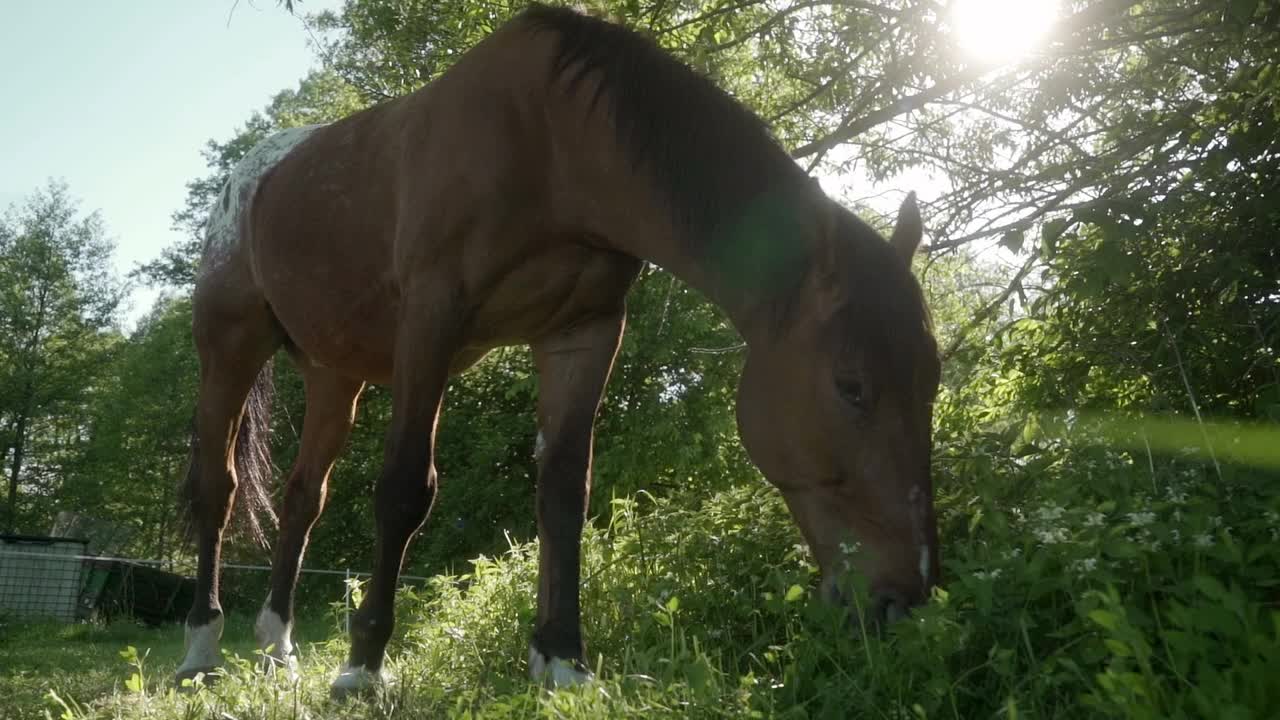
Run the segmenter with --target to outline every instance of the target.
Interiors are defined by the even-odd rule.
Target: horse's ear
[[[917,203],[915,191],[911,191],[907,195],[900,208],[896,224],[891,238],[890,243],[905,263],[909,266],[922,241],[923,223]]]

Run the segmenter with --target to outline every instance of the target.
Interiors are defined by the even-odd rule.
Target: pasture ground
[[[478,557],[467,575],[434,578],[423,589],[402,591],[389,665],[397,681],[370,699],[332,703],[326,689],[348,646],[337,614],[321,613],[298,628],[302,676],[296,685],[255,672],[249,617],[230,617],[226,635],[227,677],[192,694],[178,695],[168,683],[181,654],[181,628],[145,629],[122,622],[104,626],[0,626],[0,718],[267,720],[350,718],[1098,718],[1268,718],[1280,707],[1280,537],[1280,488],[1269,473],[1234,473],[1218,482],[1215,469],[1173,463],[1152,473],[1149,466],[1106,452],[1013,469],[943,488],[944,587],[925,608],[881,637],[862,637],[813,598],[816,571],[776,492],[757,484],[703,498],[614,500],[611,518],[591,524],[585,537],[583,602],[588,650],[600,680],[585,688],[548,694],[526,680],[527,639],[535,608],[536,545],[516,545],[499,557]]]

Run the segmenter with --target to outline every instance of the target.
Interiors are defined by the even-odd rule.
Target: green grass
[[[467,576],[437,578],[420,591],[401,593],[389,665],[397,681],[370,700],[328,701],[327,686],[347,649],[336,615],[315,618],[299,632],[303,677],[297,686],[254,673],[248,620],[234,620],[228,629],[229,677],[192,695],[178,696],[167,685],[181,651],[181,633],[120,626],[8,629],[1,653],[0,716],[91,718],[575,718],[848,718],[1272,717],[1280,701],[1274,670],[1280,666],[1280,491],[1273,475],[1229,471],[1220,479],[1212,468],[1170,461],[1156,468],[1111,451],[1058,452],[949,479],[940,501],[945,547],[945,587],[927,607],[883,637],[861,639],[812,596],[816,570],[775,492],[755,485],[701,498],[616,500],[610,523],[587,530],[583,598],[588,646],[600,679],[586,688],[548,693],[526,680],[526,648],[534,611],[536,546],[516,546],[499,558],[478,558]],[[149,651],[138,677],[120,653],[127,645]],[[68,704],[65,710],[45,697],[50,688]]]
[[[30,621],[17,618],[0,618],[0,718],[11,720],[22,718],[44,718],[46,709],[56,718],[62,709],[50,696],[50,690],[60,698],[82,701],[127,692],[127,683],[137,669],[123,654],[132,646],[141,657],[148,682],[160,683],[178,666],[183,652],[183,630],[180,624],[151,627],[127,620],[119,620],[108,623],[84,623],[68,624]],[[251,617],[232,615],[227,618],[223,642],[223,650],[246,657],[252,656],[255,650]],[[323,639],[330,632],[329,619],[325,618],[318,622],[302,622],[298,632]]]
[[[0,619],[0,718],[43,717],[42,708],[52,708],[46,701],[45,694],[52,690],[63,696],[87,698],[103,696],[114,692],[127,676],[118,653],[125,645],[132,644],[154,648],[157,653],[171,654],[182,652],[181,628],[147,629],[128,622],[109,625],[30,623],[11,618]]]

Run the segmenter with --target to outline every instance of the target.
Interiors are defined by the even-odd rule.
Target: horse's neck
[[[750,293],[734,287],[710,258],[687,243],[662,215],[654,213],[654,217],[663,217],[661,222],[640,222],[627,225],[607,234],[607,242],[621,252],[647,261],[670,273],[687,285],[702,294],[715,305],[724,311],[740,334],[747,335],[755,324],[758,302]]]
[[[765,137],[746,137],[737,145],[716,141],[701,145],[658,137],[640,138],[646,146],[640,155],[626,147],[627,137],[609,119],[607,96],[594,105],[589,86],[549,106],[550,130],[554,133],[551,175],[563,183],[552,196],[570,201],[559,209],[617,250],[666,269],[722,308],[745,337],[762,303],[762,297],[779,289],[776,270],[796,267],[798,249],[813,246],[803,236],[817,228],[812,221],[826,199],[816,185]],[[663,159],[677,150],[689,169]],[[669,132],[689,132],[675,122]]]
[[[797,280],[795,274],[808,265],[807,257],[798,257],[808,245],[796,230],[770,229],[767,219],[757,217],[748,209],[722,219],[715,230],[693,236],[672,219],[672,210],[651,190],[653,182],[646,177],[627,180],[632,185],[627,196],[635,209],[627,213],[628,219],[604,233],[610,243],[622,252],[648,261],[671,273],[723,310],[740,334],[751,344],[755,332],[771,324],[764,316],[772,306],[769,299]],[[808,197],[801,200],[806,206],[817,198]],[[752,209],[754,200],[743,205]]]

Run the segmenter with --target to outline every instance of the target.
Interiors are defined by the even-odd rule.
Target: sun
[[[1057,17],[1058,0],[956,0],[951,7],[950,19],[957,42],[963,51],[984,63],[1000,64],[1016,60],[1030,54],[1044,42]]]

